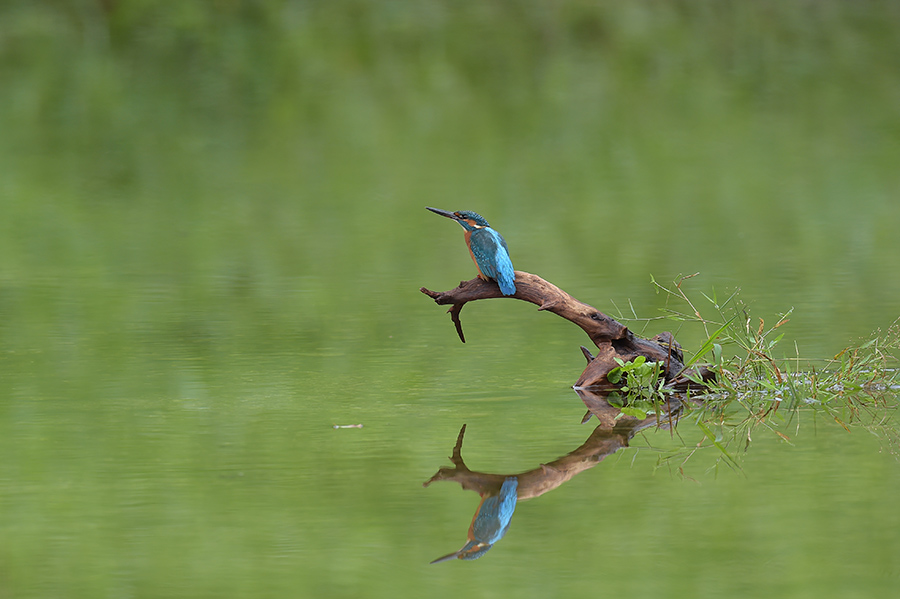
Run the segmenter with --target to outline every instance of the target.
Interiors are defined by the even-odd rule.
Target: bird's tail
[[[502,273],[497,280],[498,284],[503,295],[513,295],[516,293],[516,289],[514,281],[515,279],[514,275],[504,276]]]

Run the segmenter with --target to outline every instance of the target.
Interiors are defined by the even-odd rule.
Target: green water
[[[460,425],[469,425],[463,454],[472,469],[514,474],[553,460],[583,444],[595,424],[579,425],[585,407],[569,387],[581,373],[583,334],[570,324],[520,301],[479,302],[463,311],[467,343],[460,344],[446,313],[417,289],[448,289],[475,274],[458,227],[423,208],[476,209],[505,235],[517,268],[540,275],[601,310],[655,316],[664,301],[649,282],[700,272],[689,284],[695,293],[727,295],[739,287],[752,315],[771,322],[794,307],[779,353],[824,359],[900,317],[900,168],[900,12],[892,2],[744,3],[422,2],[85,2],[7,2],[0,10],[0,597],[374,597],[401,596],[889,597],[900,583],[900,469],[891,439],[807,413],[780,429],[792,443],[759,429],[735,473],[703,449],[683,466],[656,467],[661,451],[703,440],[696,427],[648,434],[553,492],[519,504],[508,536],[478,562],[427,563],[462,546],[478,497],[449,482],[421,487],[449,457]],[[684,347],[697,347],[703,331],[678,329]],[[653,321],[647,335],[679,324]]]

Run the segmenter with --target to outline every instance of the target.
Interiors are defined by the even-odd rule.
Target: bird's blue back
[[[506,242],[498,232],[488,226],[472,231],[470,235],[470,250],[482,274],[496,281],[504,295],[513,295],[516,291],[514,270]]]

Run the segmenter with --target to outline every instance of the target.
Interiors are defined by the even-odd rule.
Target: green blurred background
[[[684,468],[656,470],[656,446],[677,443],[660,432],[547,496],[520,505],[508,537],[479,562],[429,566],[427,561],[461,546],[478,498],[451,485],[419,486],[446,460],[461,423],[470,424],[464,453],[472,468],[516,473],[575,449],[591,432],[578,424],[584,408],[569,388],[582,369],[580,330],[520,302],[483,302],[463,313],[468,343],[460,345],[447,316],[417,289],[448,289],[475,274],[459,228],[423,207],[478,210],[507,238],[516,268],[536,273],[603,311],[656,316],[664,301],[649,282],[701,272],[686,284],[695,295],[740,292],[751,313],[772,323],[793,306],[783,352],[824,359],[897,319],[900,264],[900,4],[888,1],[839,2],[331,1],[6,0],[0,7],[0,597],[188,597],[577,596],[599,592],[640,597],[886,597],[900,583],[899,468],[884,439],[805,415],[788,426],[793,446],[759,432],[739,473],[717,468],[714,454],[696,456]],[[697,347],[703,332],[671,323],[651,323],[646,334],[674,327],[686,348]],[[683,443],[698,443],[700,431],[682,427]]]

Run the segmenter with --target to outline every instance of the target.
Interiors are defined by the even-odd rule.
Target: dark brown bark
[[[644,339],[634,334],[625,326],[591,306],[580,301],[559,288],[536,275],[516,270],[515,276],[516,292],[513,296],[504,296],[495,282],[478,278],[462,282],[454,289],[443,292],[434,292],[423,287],[419,290],[433,299],[438,305],[451,305],[449,312],[461,340],[465,342],[459,313],[466,303],[483,299],[508,297],[530,302],[537,305],[539,310],[551,312],[579,326],[598,348],[596,356],[590,357],[590,352],[582,348],[589,360],[587,365],[574,387],[610,387],[606,374],[618,365],[615,358],[628,362],[639,356],[645,356],[648,361],[664,363],[666,380],[674,385],[685,386],[690,382],[685,376],[682,351],[671,333],[664,332],[651,339]],[[695,374],[707,378],[712,374],[705,369]]]

